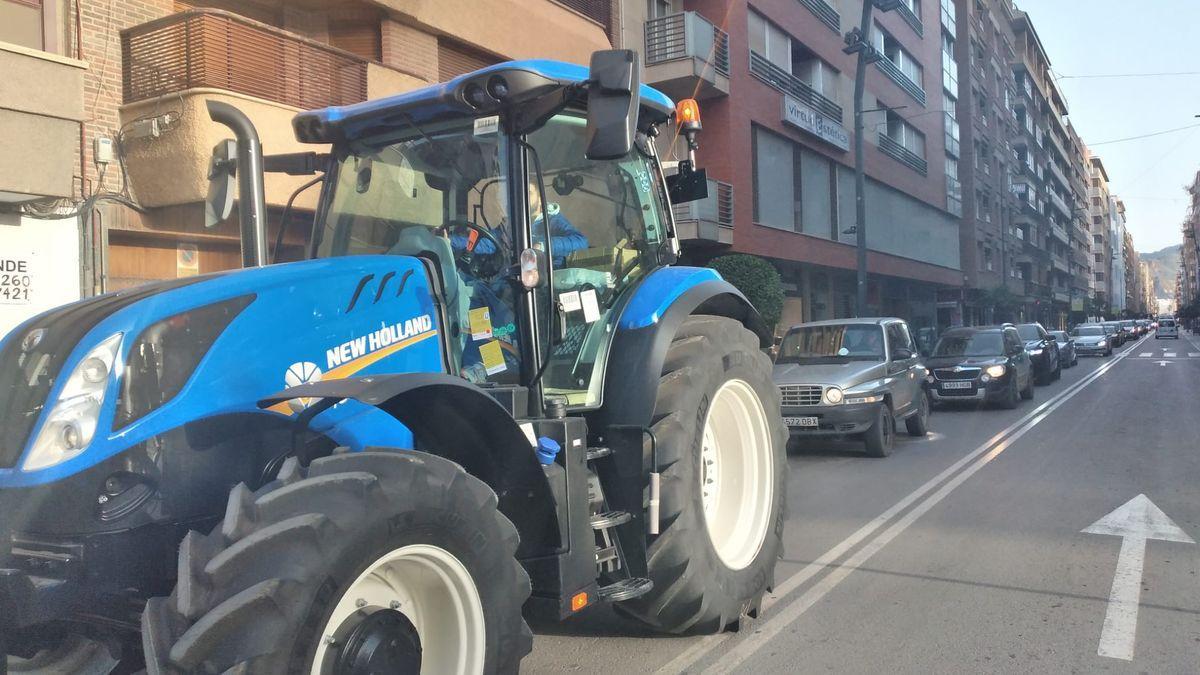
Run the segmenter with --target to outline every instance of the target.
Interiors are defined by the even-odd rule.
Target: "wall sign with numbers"
[[[30,304],[32,279],[29,260],[19,259],[9,259],[0,257],[0,303],[11,304]]]

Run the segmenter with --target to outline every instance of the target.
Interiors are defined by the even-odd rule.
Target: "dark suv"
[[[1040,323],[1017,324],[1016,329],[1033,363],[1034,376],[1038,384],[1044,385],[1061,378],[1061,365],[1058,346],[1057,342]]]
[[[994,402],[1008,408],[1016,408],[1020,398],[1031,399],[1034,394],[1034,379],[1030,357],[1015,327],[1008,324],[1000,326],[952,328],[943,333],[926,365],[930,372],[927,380],[932,401],[938,404],[963,401]]]

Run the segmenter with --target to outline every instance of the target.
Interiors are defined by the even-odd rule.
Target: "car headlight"
[[[988,367],[985,371],[986,374],[993,378],[998,378],[1003,376],[1006,372],[1006,367],[1003,365],[995,365]]]
[[[1042,354],[1044,350],[1040,348],[1032,350],[1031,349],[1030,354],[1033,356],[1038,356]]]
[[[1103,348],[1107,346],[1107,342],[1104,340],[1102,340],[1097,343],[1097,346]]]
[[[844,403],[848,405],[863,404],[876,403],[883,400],[883,396],[879,394],[872,395],[852,396],[844,398]]]
[[[22,466],[22,471],[31,471],[56,465],[80,454],[93,439],[123,334],[117,333],[103,341],[83,358],[71,373],[48,414]]]
[[[841,389],[837,387],[830,387],[825,390],[824,395],[823,394],[826,403],[834,405],[841,404],[844,398],[844,395]]]

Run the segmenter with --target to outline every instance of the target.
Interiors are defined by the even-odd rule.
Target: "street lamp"
[[[867,297],[867,248],[865,214],[865,181],[863,147],[863,99],[866,65],[886,58],[870,44],[871,14],[874,7],[883,12],[895,10],[901,5],[902,0],[863,0],[860,26],[849,31],[844,38],[846,45],[842,50],[848,54],[857,54],[853,101],[854,115],[854,145],[856,208],[856,223],[854,229],[856,236],[856,274],[857,278],[856,315],[860,317],[866,313]]]

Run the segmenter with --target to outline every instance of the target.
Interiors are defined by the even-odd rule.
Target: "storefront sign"
[[[44,220],[16,217],[6,221],[0,213],[0,338],[28,318],[45,310],[80,298],[78,227],[77,219]]]
[[[844,151],[849,149],[849,139],[847,130],[837,121],[828,118],[804,103],[786,94],[783,98],[783,121],[821,139],[835,146]]]

